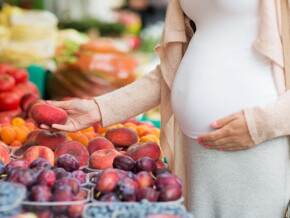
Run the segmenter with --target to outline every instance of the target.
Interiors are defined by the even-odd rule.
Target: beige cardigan
[[[156,69],[129,85],[113,92],[96,98],[95,99],[100,109],[103,126],[108,126],[120,122],[144,112],[160,104],[161,104],[161,133],[160,140],[164,155],[167,157],[170,167],[184,182],[184,192],[186,195],[186,178],[185,153],[183,140],[183,136],[173,116],[171,105],[171,89],[175,74],[192,35],[193,31],[190,25],[190,21],[183,13],[178,0],[171,0],[168,6],[163,34],[161,39],[155,50],[162,62],[156,68]],[[253,45],[256,50],[270,59],[273,64],[274,77],[280,97],[277,101],[266,107],[261,107],[255,106],[244,110],[249,130],[253,140],[257,144],[268,139],[279,136],[290,134],[290,93],[285,93],[283,70],[283,61],[282,48],[280,36],[279,18],[279,0],[261,0],[261,16],[259,35]]]

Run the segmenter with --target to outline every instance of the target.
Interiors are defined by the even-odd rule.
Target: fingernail
[[[198,140],[198,143],[202,145],[203,144],[201,140],[201,138],[196,139]]]
[[[223,149],[222,148],[218,148],[219,151],[223,151]]]
[[[52,101],[48,100],[47,99],[46,103],[52,103]]]
[[[209,149],[211,147],[207,145],[203,146],[207,149]]]
[[[217,123],[216,122],[212,122],[210,125],[214,128],[218,127],[217,126]]]

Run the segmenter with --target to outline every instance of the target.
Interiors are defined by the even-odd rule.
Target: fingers
[[[214,141],[205,142],[204,145],[209,146],[212,148],[216,149],[220,148],[224,148],[225,146],[229,146],[232,142],[233,144],[233,138],[231,137],[224,137],[226,138],[222,138]]]
[[[50,127],[44,124],[42,124],[41,123],[40,128],[48,130],[50,129]]]
[[[226,117],[223,118],[211,123],[211,126],[214,128],[220,128],[226,125],[236,119],[236,115],[235,114],[231,114],[233,115],[230,115]]]
[[[64,109],[69,109],[70,105],[72,100],[67,100],[69,101],[47,101],[46,100],[47,104],[57,107]]]
[[[69,132],[75,132],[76,130],[70,126],[66,125],[56,124],[52,124],[52,128],[55,128],[53,129]]]
[[[216,130],[208,134],[203,135],[199,137],[198,138],[199,143],[202,144],[208,144],[209,142],[217,140],[222,138],[226,138],[228,135],[227,131],[223,128]]]

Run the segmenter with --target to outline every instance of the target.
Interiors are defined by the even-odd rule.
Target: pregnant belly
[[[186,135],[192,138],[197,138],[199,135],[211,132],[213,130],[210,126],[210,123],[236,112],[242,111],[245,107],[250,107],[256,105],[265,105],[273,101],[277,98],[277,93],[274,84],[270,64],[264,60],[257,58],[252,58],[248,57],[243,59],[232,59],[219,57],[219,61],[215,58],[211,59],[209,55],[203,60],[200,56],[190,55],[185,55],[176,74],[172,91],[172,106],[174,114],[181,128]]]

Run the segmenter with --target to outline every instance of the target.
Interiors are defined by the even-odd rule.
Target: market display
[[[48,214],[53,217],[61,216],[74,217],[86,217],[85,213],[90,214],[95,214],[97,210],[93,207],[93,212],[87,211],[87,206],[101,203],[139,202],[143,205],[145,200],[152,202],[182,202],[182,181],[170,171],[162,160],[161,150],[158,143],[159,129],[149,122],[142,122],[135,119],[130,119],[123,123],[104,128],[97,124],[89,128],[75,133],[55,132],[37,128],[38,123],[63,123],[67,114],[44,103],[35,103],[40,100],[36,98],[25,108],[31,108],[26,121],[18,116],[0,123],[1,138],[3,142],[0,146],[1,157],[0,175],[4,183],[18,183],[26,187],[27,192],[21,201],[18,213],[32,212],[40,217],[44,214]],[[12,133],[14,129],[26,129],[26,134],[22,143],[15,144],[16,136],[8,132],[8,128]],[[176,206],[169,214],[178,215],[183,210]],[[107,210],[105,205],[103,210]]]
[[[60,10],[54,14],[49,11],[24,9],[3,3],[0,13],[0,217],[21,218],[78,218],[113,217],[124,218],[128,217],[135,218],[191,218],[183,205],[182,182],[168,167],[159,142],[160,132],[159,109],[156,108],[148,113],[105,128],[99,122],[88,128],[75,132],[53,131],[39,128],[41,123],[50,126],[54,124],[65,124],[68,118],[66,111],[48,104],[45,100],[57,100],[86,99],[105,94],[132,83],[155,66],[158,61],[148,53],[160,36],[160,25],[142,32],[140,16],[134,12],[126,10],[111,10],[112,20],[102,20],[101,15],[104,11],[99,11],[98,17],[75,20],[65,20]],[[92,1],[90,4],[105,4]],[[121,1],[117,4],[122,7]],[[154,121],[149,118],[154,117]]]

